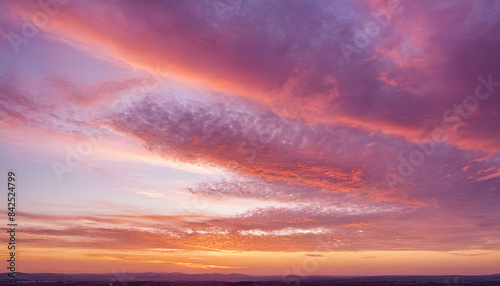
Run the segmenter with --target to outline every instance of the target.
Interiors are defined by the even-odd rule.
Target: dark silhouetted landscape
[[[151,285],[162,286],[201,285],[209,286],[216,285],[265,286],[300,285],[316,286],[337,285],[368,285],[372,286],[395,285],[500,285],[500,274],[488,275],[454,276],[449,275],[435,276],[339,276],[327,276],[321,275],[305,277],[293,276],[281,277],[283,276],[253,276],[241,274],[195,274],[173,273],[157,273],[150,272],[146,273],[75,274],[33,273],[35,274],[19,273],[15,279],[0,279],[0,285],[11,285],[15,284],[30,285],[93,285],[97,286],[112,285],[137,286]],[[5,272],[3,277],[8,277]]]

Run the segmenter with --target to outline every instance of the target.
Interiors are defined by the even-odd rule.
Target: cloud
[[[25,221],[26,243],[34,247],[74,247],[79,243],[82,248],[115,249],[154,249],[158,248],[217,251],[227,250],[244,251],[302,251],[307,252],[330,251],[397,250],[421,250],[454,251],[468,249],[470,245],[485,249],[495,249],[499,246],[495,239],[495,234],[498,230],[495,218],[491,218],[491,224],[485,224],[485,217],[469,217],[466,221],[457,214],[447,213],[447,209],[409,208],[403,204],[399,206],[393,203],[331,205],[326,201],[315,204],[294,204],[287,207],[267,207],[255,208],[239,214],[219,216],[165,216],[152,214],[134,215],[127,214],[113,215],[98,214],[89,216],[59,216],[24,213],[20,214]]]
[[[369,259],[378,258],[377,256],[364,256],[359,258],[365,259]]]
[[[468,256],[480,256],[490,254],[488,253],[470,253],[472,254],[464,253],[450,253],[453,255]]]
[[[264,2],[259,1],[242,3],[220,16],[212,2],[159,3],[151,2],[138,4],[131,1],[112,1],[93,5],[70,3],[44,29],[62,39],[79,39],[70,43],[86,49],[89,44],[111,56],[137,67],[160,71],[205,83],[217,89],[244,95],[270,105],[274,112],[283,112],[282,102],[287,102],[286,114],[311,122],[338,123],[404,136],[412,140],[428,137],[428,132],[439,125],[445,111],[474,93],[478,76],[492,74],[497,81],[500,74],[497,51],[500,45],[498,37],[494,37],[500,6],[495,2],[441,4],[428,1],[417,4],[401,0],[401,14],[389,14],[390,21],[361,51],[351,63],[347,63],[340,48],[341,43],[354,44],[355,32],[372,20],[374,12],[389,12],[383,2],[354,4],[347,1],[327,3],[318,1]],[[492,124],[491,116],[499,111],[499,105],[481,103],[479,113],[473,115],[459,133],[447,140],[464,149],[498,151],[498,125]],[[29,17],[40,8],[33,3],[17,1],[5,4],[13,13]],[[105,11],[121,11],[111,16]],[[454,27],[447,29],[434,27]]]
[[[270,112],[262,111],[251,112],[239,111],[237,107],[227,106],[222,102],[202,102],[190,101],[186,103],[174,100],[146,97],[125,110],[110,114],[109,126],[118,132],[144,140],[147,149],[172,158],[196,164],[206,164],[227,165],[233,162],[239,164],[236,168],[243,173],[280,180],[290,180],[317,186],[335,187],[340,184],[355,185],[360,181],[361,171],[348,167],[343,170],[339,167],[327,168],[328,163],[319,156],[311,161],[310,166],[296,164],[295,159],[307,160],[306,155],[310,148],[305,147],[302,152],[293,152],[292,149],[326,136],[320,133],[327,128],[319,126],[317,132],[312,128],[303,127],[296,123],[286,124],[279,120],[278,116]],[[334,136],[329,137],[324,144],[332,144],[331,148],[342,148],[342,146],[334,146]],[[357,131],[346,129],[338,130],[347,134]]]
[[[315,254],[305,254],[305,256],[314,257],[323,257],[323,255]]]

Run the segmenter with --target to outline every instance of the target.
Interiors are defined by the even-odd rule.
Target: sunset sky
[[[414,1],[380,0],[365,1],[225,0],[188,1],[0,0],[0,181],[5,189],[8,171],[16,171],[17,201],[17,272],[95,273],[132,272],[236,273],[268,275],[500,274],[500,1]],[[7,222],[7,189],[0,198],[4,226]],[[5,233],[0,240],[6,245],[8,237]]]

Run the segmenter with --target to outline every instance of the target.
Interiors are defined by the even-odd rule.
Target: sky
[[[0,0],[0,160],[2,185],[7,185],[7,172],[16,173],[17,272],[91,273],[132,272],[241,273],[256,275],[294,275],[499,274],[500,246],[500,1],[414,1],[392,0],[328,1],[190,0],[184,1]],[[3,206],[7,205],[6,191],[0,198]],[[8,224],[6,207],[1,210]]]

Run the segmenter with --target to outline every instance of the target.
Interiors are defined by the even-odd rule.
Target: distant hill
[[[281,280],[281,276],[253,276],[242,274],[232,273],[234,274],[221,274],[215,273],[207,274],[188,274],[176,272],[170,273],[156,273],[152,272],[140,273],[118,273],[96,274],[88,274],[84,273],[80,274],[39,273],[18,273],[16,275],[16,281],[34,281],[38,280],[45,281],[224,281],[228,282],[249,281],[274,281]],[[0,281],[13,280],[5,273],[0,277]]]
[[[254,276],[236,273],[228,274],[209,273],[201,274],[188,274],[176,272],[172,273],[163,273],[148,272],[144,273],[118,273],[96,274],[69,274],[47,273],[17,273],[16,278],[17,282],[31,282],[35,281],[48,282],[86,281],[115,282],[126,284],[122,282],[143,281],[216,281],[229,282],[252,281],[283,281],[283,277],[278,275],[272,276]],[[455,280],[460,285],[500,285],[500,274],[495,274],[491,275],[462,276],[452,275],[420,276],[336,276],[317,275],[305,277],[293,276],[288,276],[284,281],[290,282],[309,281],[330,281],[331,283],[340,282],[356,282],[365,283],[369,281],[378,282],[388,282],[395,285],[400,283],[405,284],[411,282],[426,283],[440,283],[443,285],[454,285]],[[13,280],[6,275],[9,273],[4,273],[0,278],[0,282],[4,282]]]

